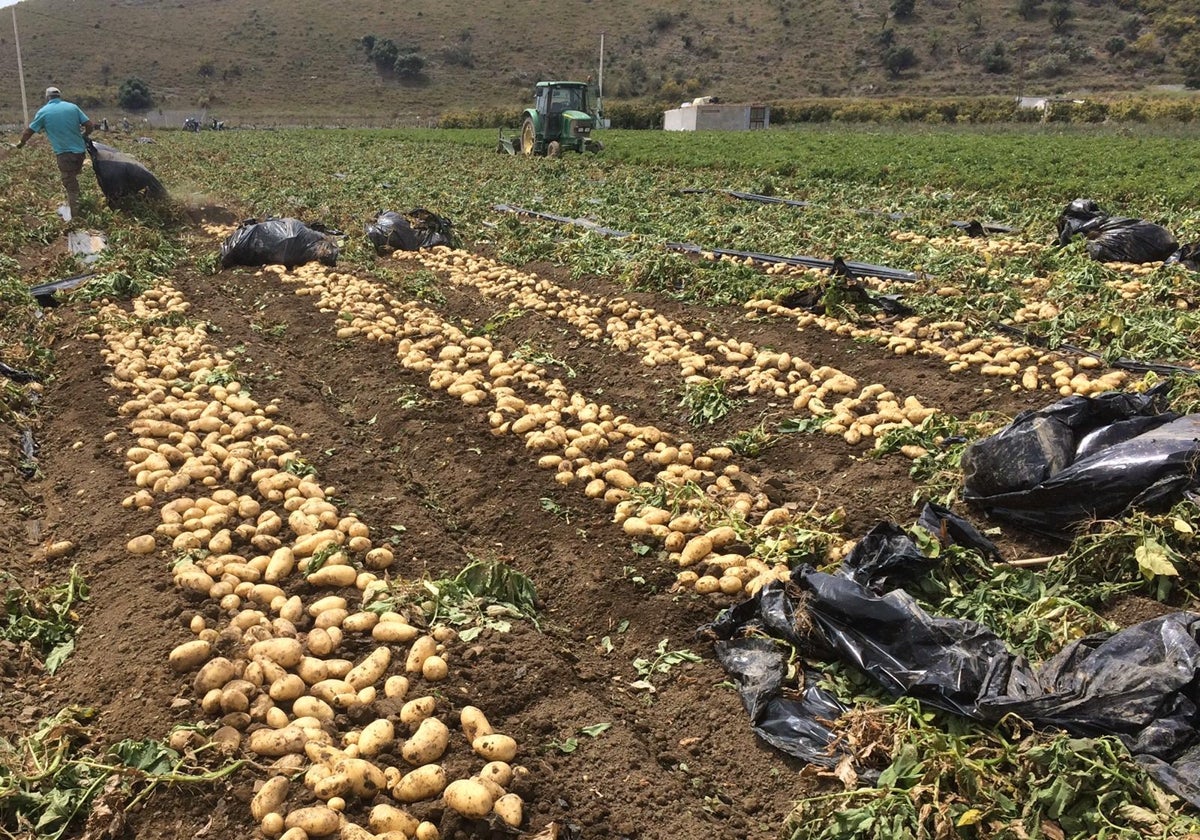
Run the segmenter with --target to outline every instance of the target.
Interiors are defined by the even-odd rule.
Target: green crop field
[[[153,132],[151,144],[116,138],[168,187],[170,202],[106,208],[88,172],[81,228],[105,233],[108,248],[85,268],[65,249],[58,178],[44,142],[0,157],[0,361],[35,379],[2,378],[1,519],[0,652],[22,650],[0,690],[0,837],[78,837],[122,812],[143,837],[215,829],[223,836],[485,838],[514,827],[535,837],[664,838],[686,831],[757,839],[1200,837],[1194,810],[1153,780],[1110,730],[1064,732],[1009,716],[992,726],[893,695],[818,645],[782,647],[788,693],[805,663],[849,710],[832,727],[845,760],[822,770],[755,741],[737,690],[696,628],[807,564],[833,572],[876,521],[895,520],[934,564],[903,586],[929,614],[982,623],[1016,654],[1040,663],[1081,638],[1196,605],[1198,508],[1191,498],[1087,521],[1056,541],[963,503],[963,449],[1028,409],[1117,390],[1140,394],[1163,382],[1173,411],[1196,412],[1200,319],[1196,272],[1181,264],[1096,262],[1079,239],[1059,248],[1055,223],[1068,201],[1090,197],[1111,215],[1157,223],[1184,246],[1200,239],[1194,184],[1200,150],[1187,126],[829,127],[733,134],[604,131],[602,154],[531,160],[494,153],[495,133],[481,130]],[[291,217],[337,230],[337,266],[220,268],[219,247],[240,218]],[[452,220],[457,246],[383,256],[364,236],[377,211],[420,207]],[[926,500],[953,507],[998,543],[1003,563],[908,525]],[[94,278],[43,311],[27,288],[87,270]],[[772,261],[771,255],[873,264],[852,278]],[[467,722],[477,706],[501,735],[482,745]],[[122,714],[125,685],[137,683],[139,712]],[[885,311],[878,295],[899,295],[907,311]],[[742,201],[729,190],[801,203]],[[41,453],[22,447],[23,431],[44,442]],[[1005,227],[971,237],[964,223]]]

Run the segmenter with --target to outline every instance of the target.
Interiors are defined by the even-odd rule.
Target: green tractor
[[[525,110],[519,136],[506,138],[501,130],[496,152],[527,156],[539,155],[558,157],[564,151],[599,152],[603,145],[589,136],[597,122],[591,111],[589,83],[564,81],[542,81],[535,85],[535,106]]]

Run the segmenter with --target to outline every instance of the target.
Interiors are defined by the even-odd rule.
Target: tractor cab
[[[564,151],[600,151],[601,144],[590,137],[596,122],[592,109],[589,85],[583,82],[555,81],[538,82],[534,89],[534,107],[527,109],[524,113],[519,137],[507,139],[501,136],[497,151],[528,156],[539,155],[557,157]]]

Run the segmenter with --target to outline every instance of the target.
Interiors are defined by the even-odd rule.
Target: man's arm
[[[86,120],[81,124],[83,136],[86,138],[90,136],[96,126],[90,120]]]
[[[35,132],[27,126],[15,148],[23,148],[26,144],[28,140],[32,138]]]

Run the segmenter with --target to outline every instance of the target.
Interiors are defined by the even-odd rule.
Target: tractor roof
[[[582,87],[587,87],[588,83],[584,82],[570,81],[541,81],[535,84],[537,88],[547,87],[565,87],[569,86]]]

